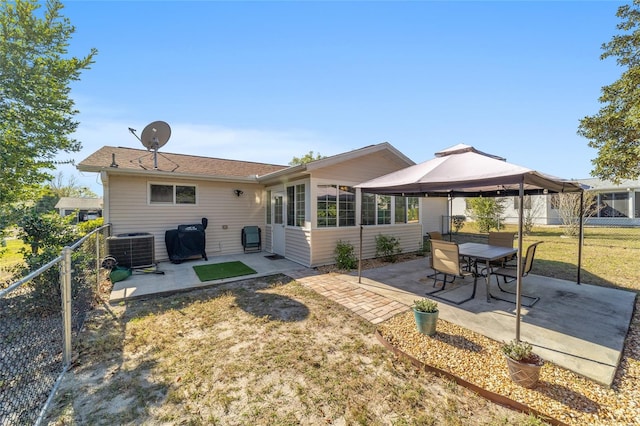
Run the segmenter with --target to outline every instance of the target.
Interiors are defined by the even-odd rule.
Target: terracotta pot
[[[540,370],[543,364],[532,364],[514,360],[507,356],[505,356],[511,378],[514,382],[526,388],[534,388],[537,384],[539,380]]]

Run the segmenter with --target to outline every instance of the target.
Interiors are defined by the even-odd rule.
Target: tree
[[[69,96],[71,82],[79,80],[81,70],[89,68],[97,52],[94,48],[83,58],[67,57],[69,41],[75,29],[60,12],[64,5],[58,0],[46,1],[46,11],[39,13],[42,2],[35,0],[2,1],[0,8],[0,205],[16,201],[33,188],[51,178],[47,171],[55,168],[55,157],[60,152],[76,152],[80,150],[81,144],[69,136],[77,129],[78,123],[72,119],[77,112],[74,102]]]
[[[616,27],[627,34],[615,35],[610,42],[603,44],[601,59],[615,57],[618,65],[626,68],[619,79],[610,85],[603,87],[599,101],[604,105],[596,115],[584,117],[580,122],[578,134],[588,139],[590,147],[598,149],[598,155],[592,162],[594,166],[592,175],[618,184],[623,179],[636,179],[640,174],[640,30],[638,26],[640,22],[640,0],[634,0],[632,5],[626,5],[619,7],[616,15],[623,20]]]
[[[580,194],[572,193],[558,193],[552,195],[551,203],[557,210],[560,218],[564,226],[563,233],[566,236],[575,237],[579,234],[581,208],[580,207]],[[587,218],[593,216],[597,211],[597,204],[596,197],[593,193],[583,192],[583,204],[582,208],[583,218]]]
[[[304,164],[324,158],[326,157],[324,155],[323,157],[320,153],[314,154],[314,151],[309,151],[308,153],[303,156],[299,158],[294,156],[292,160],[289,163],[290,166],[300,165]]]
[[[60,171],[56,176],[49,181],[47,185],[51,191],[58,199],[63,197],[86,198],[97,198],[97,195],[87,187],[80,186],[75,176],[71,175],[65,181],[65,175]]]
[[[478,197],[476,198],[467,198],[466,201],[468,214],[474,219],[480,232],[488,232],[493,228],[499,229],[502,218],[505,208],[505,198],[487,197]]]

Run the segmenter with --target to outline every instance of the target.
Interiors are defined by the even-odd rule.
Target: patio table
[[[499,260],[499,259],[513,255],[517,253],[517,249],[507,247],[490,245],[481,243],[463,243],[459,245],[459,254],[462,256],[472,258],[476,267],[475,272],[477,275],[477,261],[484,261],[486,265],[486,269],[487,273],[485,277],[486,283],[487,302],[490,302],[491,297],[490,290],[490,279],[491,273],[490,262]]]

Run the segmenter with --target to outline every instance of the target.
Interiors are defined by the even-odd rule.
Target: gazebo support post
[[[363,244],[363,225],[360,225],[359,251],[358,272],[358,283],[361,283],[362,260]]]
[[[521,305],[522,272],[523,265],[522,263],[523,243],[523,218],[524,196],[524,183],[522,179],[519,188],[519,213],[518,236],[517,274],[516,297],[516,341],[520,342]]]
[[[580,204],[579,227],[579,242],[578,253],[577,276],[577,285],[581,284],[581,274],[582,252],[584,236],[583,228],[584,218],[584,191],[580,191]]]

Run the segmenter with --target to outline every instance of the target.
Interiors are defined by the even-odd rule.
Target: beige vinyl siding
[[[262,232],[262,244],[263,250],[270,252],[272,252],[272,225],[265,225],[265,227]]]
[[[400,240],[400,246],[403,253],[414,252],[418,250],[422,241],[422,229],[420,223],[413,223],[409,224],[401,224],[385,226],[363,226],[363,259],[375,257],[376,251],[376,245],[375,240],[376,236],[380,234],[394,236]],[[359,226],[350,228],[339,228],[317,229],[312,232],[313,246],[313,257],[311,267],[335,263],[335,256],[334,251],[338,240],[345,242],[349,242],[354,246],[356,257],[359,257],[359,250],[360,242],[359,238],[360,230]]]
[[[310,231],[302,228],[290,227],[285,227],[285,244],[286,249],[285,254],[286,258],[306,266],[310,266],[310,256],[311,238]]]
[[[355,159],[345,161],[339,164],[312,171],[313,179],[328,179],[342,184],[346,184],[350,182],[357,184],[398,170],[407,167],[406,163],[396,156],[386,151],[381,151]]]
[[[312,237],[313,241],[312,262],[312,267],[335,263],[335,255],[334,251],[337,243],[339,240],[350,243],[354,247],[356,258],[359,254],[359,237],[360,227],[344,227],[340,228],[325,228],[313,230]]]
[[[153,234],[155,238],[155,254],[157,262],[168,259],[164,238],[166,230],[175,229],[178,225],[200,223],[203,217],[208,218],[208,227],[206,231],[206,251],[208,256],[238,253],[242,252],[241,233],[242,227],[251,225],[260,226],[265,233],[265,218],[262,186],[247,184],[227,184],[215,182],[195,181],[176,179],[152,179],[144,177],[118,176],[111,175],[109,181],[110,192],[109,203],[109,221],[113,226],[112,234],[145,232]],[[148,182],[197,186],[197,201],[196,205],[170,205],[148,204]],[[234,193],[233,189],[241,189],[244,195],[237,197]]]

